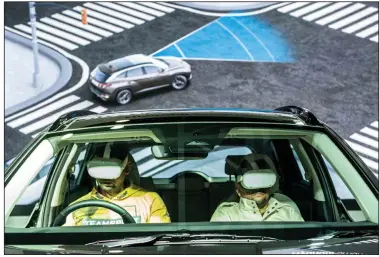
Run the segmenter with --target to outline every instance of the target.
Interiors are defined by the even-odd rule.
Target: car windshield
[[[60,205],[60,209],[71,209],[64,215],[64,219],[52,217],[45,221],[47,226],[84,227],[122,225],[127,227],[133,224],[189,223],[194,222],[207,223],[209,229],[215,229],[219,222],[232,225],[243,221],[251,224],[265,222],[299,222],[303,224],[317,222],[363,222],[369,219],[360,205],[362,201],[361,197],[370,191],[364,190],[354,191],[358,184],[359,175],[350,176],[340,171],[347,167],[352,172],[356,172],[353,166],[328,136],[316,130],[300,130],[295,127],[289,129],[252,125],[248,123],[213,123],[201,122],[127,125],[128,121],[120,120],[120,124],[106,127],[96,131],[90,128],[77,133],[73,131],[57,136],[47,134],[46,140],[56,146],[56,156],[42,167],[43,179],[34,180],[24,195],[24,201],[17,204],[18,208],[32,204],[33,193],[49,200],[53,206]],[[67,178],[67,173],[72,173],[68,186],[63,186],[65,179],[56,182],[50,181],[54,186],[47,191],[37,193],[46,184],[47,170],[50,177]],[[83,208],[78,205],[90,200],[96,200],[102,204]],[[338,215],[326,202],[335,201],[338,206]],[[49,194],[62,195],[58,203],[48,197]],[[330,195],[325,189],[325,185],[339,193]],[[26,226],[13,223],[12,214],[8,225],[12,227]],[[113,209],[109,204],[114,204],[122,207],[121,211]],[[130,220],[125,220],[122,215],[130,216]],[[327,181],[323,180],[321,176],[327,176]],[[140,229],[134,226],[135,232]]]

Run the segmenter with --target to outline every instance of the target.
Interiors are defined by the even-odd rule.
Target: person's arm
[[[73,217],[73,215],[71,212],[66,218],[66,222],[61,226],[75,226],[75,221]]]
[[[153,199],[150,210],[150,215],[147,222],[150,223],[170,223],[171,221],[168,211],[165,205],[165,204],[161,198],[157,193],[153,193]]]
[[[292,208],[291,209],[291,220],[289,221],[303,221],[304,223],[304,220],[300,213],[300,211],[299,213],[296,209]]]
[[[229,216],[227,212],[224,211],[224,209],[226,209],[221,206],[219,206],[214,213],[211,218],[211,222],[224,221],[232,221],[231,217]]]

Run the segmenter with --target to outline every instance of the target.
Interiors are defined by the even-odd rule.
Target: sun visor
[[[249,190],[266,188],[270,188],[274,186],[276,182],[277,177],[275,172],[269,169],[260,169],[258,170],[248,171],[241,176],[241,175],[237,177],[237,182],[241,182],[242,187]]]
[[[122,170],[122,163],[121,161],[117,159],[99,158],[95,158],[88,162],[87,167],[89,175],[93,178],[98,179],[116,179],[121,176]]]

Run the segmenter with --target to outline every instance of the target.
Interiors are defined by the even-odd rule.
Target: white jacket
[[[220,204],[212,216],[211,221],[304,221],[301,215],[298,211],[288,204],[281,203],[273,197],[271,197],[268,203],[268,207],[263,215],[259,212],[259,209],[255,202],[241,197],[239,202],[225,202]]]

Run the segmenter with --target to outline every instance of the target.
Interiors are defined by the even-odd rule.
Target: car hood
[[[189,64],[182,60],[178,58],[171,57],[169,58],[159,58],[161,59],[168,64],[170,70],[171,69],[175,69],[181,67],[189,66]]]
[[[31,246],[27,245],[19,246],[5,246],[5,254],[158,254],[179,254],[183,253],[190,254],[205,254],[209,253],[218,254],[307,254],[361,254],[374,255],[379,253],[378,246],[378,236],[366,236],[368,237],[356,238],[333,239],[316,241],[308,240],[295,240],[276,242],[244,243],[219,243],[207,244],[203,243],[199,244],[192,242],[177,244],[173,244],[149,246],[141,246],[118,248],[108,248],[100,245],[86,246],[80,245],[76,246],[68,245],[45,245]]]

